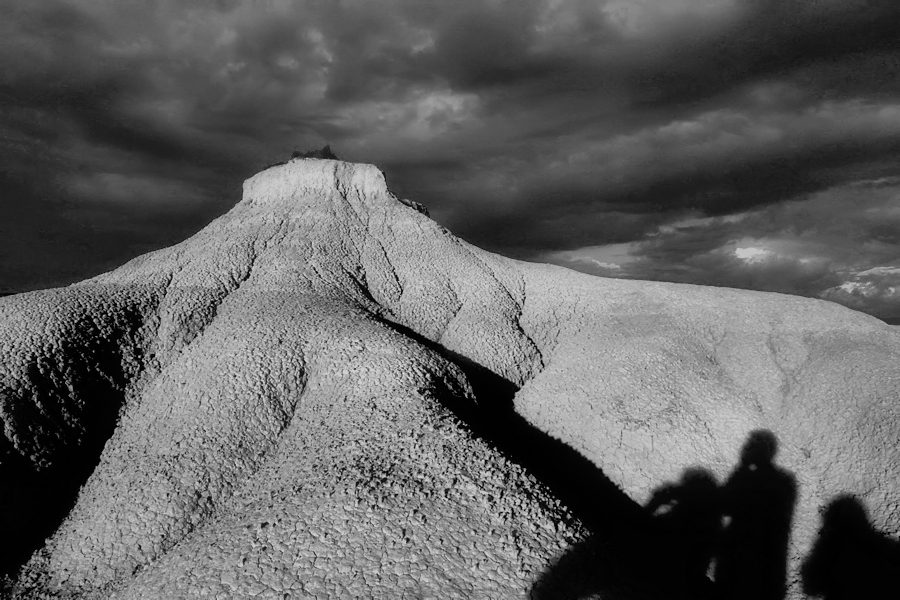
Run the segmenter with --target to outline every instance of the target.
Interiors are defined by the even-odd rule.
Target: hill
[[[390,193],[378,168],[332,160],[294,159],[248,179],[241,202],[190,239],[70,287],[13,295],[0,300],[0,408],[5,552],[15,597],[106,598],[214,597],[447,598],[702,597],[710,583],[689,562],[712,552],[698,530],[728,542],[717,546],[717,585],[788,586],[790,598],[801,597],[802,567],[819,541],[820,509],[849,494],[864,507],[875,531],[900,534],[900,402],[900,336],[893,327],[832,303],[768,293],[600,278],[508,259],[470,246]],[[731,522],[724,532],[714,531],[722,514]]]

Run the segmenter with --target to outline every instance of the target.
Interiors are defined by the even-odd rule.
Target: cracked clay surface
[[[533,426],[581,453],[638,504],[688,467],[705,467],[721,480],[733,469],[748,431],[767,428],[780,440],[778,464],[796,476],[798,489],[789,554],[789,598],[800,598],[797,571],[818,527],[817,510],[836,494],[851,493],[865,501],[874,525],[890,536],[900,533],[900,334],[872,318],[827,302],[765,293],[602,278],[507,259],[470,246],[392,195],[375,166],[298,158],[245,181],[243,200],[187,241],[140,257],[113,271],[76,285],[0,298],[0,477],[4,478],[2,536],[27,535],[46,515],[28,506],[65,482],[74,502],[18,575],[12,593],[15,598],[526,598],[540,573],[587,535],[585,528],[528,470],[474,434],[454,408],[489,405],[500,398],[476,394],[458,360],[470,361],[516,387],[515,410]],[[614,598],[646,597],[620,590]]]

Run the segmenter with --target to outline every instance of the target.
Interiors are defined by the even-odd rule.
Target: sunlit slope
[[[69,460],[89,475],[72,510],[18,579],[22,595],[41,590],[76,597],[313,596],[338,597],[525,597],[536,580],[587,533],[524,468],[458,419],[505,400],[499,390],[520,387],[514,406],[532,425],[583,454],[638,503],[689,467],[705,467],[723,481],[735,467],[750,431],[768,429],[779,439],[778,465],[797,479],[791,550],[793,579],[819,525],[816,511],[838,493],[855,493],[864,500],[876,525],[886,532],[898,533],[900,337],[887,325],[834,304],[772,294],[590,277],[554,267],[520,263],[473,248],[391,195],[376,167],[325,160],[294,160],[248,179],[241,202],[188,241],[138,258],[117,270],[67,288],[1,299],[3,453],[17,465],[8,480],[25,494],[35,476],[51,481]],[[471,374],[479,365],[511,385],[473,394]],[[647,593],[637,581],[631,597]]]

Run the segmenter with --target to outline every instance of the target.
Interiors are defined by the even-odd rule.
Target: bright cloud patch
[[[900,267],[890,266],[878,266],[858,272],[849,274],[849,278],[841,284],[823,291],[819,296],[827,299],[886,318],[895,318],[900,317]]]
[[[622,275],[627,269],[629,264],[637,260],[631,253],[634,247],[630,244],[613,244],[604,246],[588,247],[570,251],[551,253],[541,257],[542,261],[556,264],[596,275],[617,277]]]
[[[772,253],[771,252],[762,248],[748,247],[738,247],[733,251],[736,257],[746,262],[760,261]]]

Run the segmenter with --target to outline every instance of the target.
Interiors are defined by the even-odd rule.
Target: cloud
[[[897,319],[900,315],[900,267],[878,267],[853,274],[845,281],[839,285],[826,289],[821,293],[820,297],[887,319]]]
[[[331,144],[342,158],[381,165],[397,193],[428,205],[433,216],[469,241],[521,259],[546,259],[595,272],[813,292],[845,281],[852,269],[888,265],[899,242],[887,194],[900,174],[899,5],[892,0],[610,0],[310,1],[111,2],[36,0],[0,6],[0,181],[15,200],[0,212],[49,232],[62,262],[68,245],[80,245],[109,260],[183,236],[235,203],[241,180],[292,151]],[[820,272],[820,262],[791,263],[799,247],[786,248],[790,240],[811,252],[839,246],[848,256]],[[727,245],[741,239],[774,253],[746,262]],[[871,222],[850,212],[836,197],[849,194],[874,212]],[[119,254],[117,249],[130,227],[138,244]],[[634,252],[612,259],[596,249],[612,246]],[[53,244],[46,242],[47,263],[53,263]]]
[[[771,255],[772,251],[761,248],[754,247],[736,247],[734,250],[735,257],[742,260],[747,263],[761,262]]]
[[[609,244],[601,246],[587,247],[571,251],[562,251],[548,253],[539,257],[539,261],[553,263],[596,275],[615,277],[624,276],[628,271],[629,265],[639,259],[630,253],[634,250],[633,244]]]
[[[88,174],[74,176],[68,180],[68,190],[72,195],[85,203],[112,203],[122,205],[132,205],[140,207],[152,206],[156,209],[175,207],[183,210],[191,208],[193,204],[208,202],[207,191],[181,181],[174,181],[168,178],[143,174],[107,172],[93,172]]]
[[[546,256],[553,262],[597,274],[619,277],[662,280],[770,291],[825,298],[883,317],[900,316],[900,249],[897,234],[900,229],[900,183],[893,177],[841,185],[797,199],[725,217],[702,217],[687,215],[661,226],[634,242],[605,247],[589,247]],[[622,269],[614,273],[594,267],[589,262],[604,254],[617,256]]]

